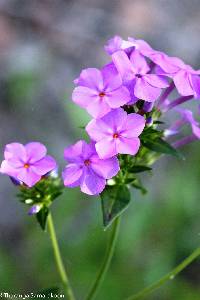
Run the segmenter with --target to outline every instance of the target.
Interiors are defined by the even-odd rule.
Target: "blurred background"
[[[107,40],[117,33],[125,39],[129,36],[145,39],[156,49],[167,51],[169,55],[178,56],[196,68],[200,68],[200,0],[95,0],[42,0],[0,0],[0,147],[2,160],[4,144],[14,141],[24,143],[35,140],[40,141],[47,145],[49,151],[64,167],[63,148],[84,136],[84,131],[78,127],[85,125],[89,119],[86,112],[71,102],[71,94],[74,86],[73,81],[84,67],[100,67],[110,60],[102,49]],[[155,164],[153,175],[146,176],[143,180],[150,192],[145,196],[133,191],[131,206],[123,216],[118,244],[112,264],[97,300],[120,300],[137,291],[162,276],[198,246],[200,239],[199,218],[200,214],[199,195],[200,169],[200,142],[183,148],[186,161],[180,161],[167,157]],[[35,292],[57,285],[58,279],[48,235],[41,231],[34,218],[27,215],[27,208],[15,198],[16,189],[6,176],[0,176],[0,291],[19,292]],[[78,189],[66,189],[64,195],[53,204],[53,213],[62,251],[77,296],[82,299],[91,283],[104,255],[109,232],[104,232],[102,228],[102,219],[99,198],[89,197],[80,193]],[[160,300],[200,300],[200,262],[196,261],[192,264],[174,280],[167,284],[146,299]]]

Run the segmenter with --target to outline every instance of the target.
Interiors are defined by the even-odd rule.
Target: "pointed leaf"
[[[49,213],[49,209],[48,208],[44,206],[36,215],[37,220],[40,225],[43,231],[44,230],[46,229],[46,225],[47,219]]]
[[[147,166],[141,165],[134,165],[131,169],[130,167],[130,171],[133,173],[138,173],[147,171],[151,171],[153,169]]]
[[[157,139],[149,140],[142,141],[143,146],[144,146],[149,149],[159,153],[169,154],[170,155],[175,156],[179,158],[183,158],[182,154],[176,149],[174,148],[168,143],[162,139],[160,138],[155,138]]]
[[[123,213],[123,211],[127,208],[130,201],[130,192],[127,186],[125,185],[117,185],[113,186],[107,186],[103,192],[101,194],[101,198],[103,217],[103,223],[105,228],[106,228],[111,225],[111,224],[117,216],[118,216]]]

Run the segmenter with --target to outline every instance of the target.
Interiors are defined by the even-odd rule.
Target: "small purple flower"
[[[7,144],[5,148],[4,156],[5,160],[2,162],[0,170],[1,173],[6,174],[23,183],[30,187],[34,186],[41,178],[44,175],[55,168],[56,168],[56,161],[50,156],[46,156],[47,151],[45,146],[38,142],[32,142],[25,145],[19,143],[15,143]]]
[[[100,194],[103,190],[106,184],[106,179],[110,179],[118,173],[119,169],[119,163],[116,157],[104,160],[100,159],[96,152],[95,147],[93,142],[89,144],[82,140],[80,140],[75,144],[65,149],[64,154],[65,158],[69,163],[64,170],[62,174],[64,185],[70,187],[75,187],[80,185],[81,191],[87,194],[91,195],[95,195]]]
[[[145,59],[143,55],[141,55],[139,51],[135,50],[130,54],[130,59],[124,51],[118,51],[113,54],[112,57],[114,64],[122,79],[125,85],[128,85],[134,92],[135,97],[149,102],[153,102],[158,99],[161,93],[162,89],[168,87],[169,85],[167,81],[163,75],[149,74],[150,68]]]
[[[122,81],[115,68],[113,64],[109,64],[104,67],[101,71],[97,69],[93,68],[89,68],[82,71],[79,78],[75,81],[79,86],[74,89],[72,96],[74,102],[87,110],[89,114],[96,118],[100,118],[108,113],[112,109],[122,106],[127,103],[131,100],[129,91],[126,87],[122,86]]]
[[[31,215],[29,216],[36,214],[42,209],[43,205],[42,203],[39,203],[34,205],[29,209],[28,214],[29,215]]]
[[[154,61],[161,68],[157,68],[157,74],[166,75],[172,78],[175,85],[180,95],[184,96],[188,96],[192,95],[196,98],[200,97],[200,80],[199,73],[200,75],[200,70],[195,70],[190,66],[186,64],[180,59],[176,57],[170,57],[163,53],[158,51],[148,56],[148,57]]]
[[[143,130],[145,125],[145,121],[144,117],[140,115],[135,113],[127,114],[123,109],[119,108],[119,109],[114,110],[109,113],[101,119],[95,120],[90,121],[86,128],[87,133],[88,133],[92,140],[96,142],[95,146],[98,154],[100,158],[104,159],[115,156],[117,153],[134,155],[138,152],[140,145],[140,141],[138,137]]]

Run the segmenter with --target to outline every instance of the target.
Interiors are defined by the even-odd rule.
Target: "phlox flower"
[[[72,98],[74,102],[87,110],[89,114],[96,118],[100,118],[106,114],[112,109],[122,106],[127,103],[131,100],[129,91],[126,87],[122,86],[122,81],[120,77],[117,73],[113,65],[109,64],[110,65],[105,66],[101,71],[97,69],[93,68],[89,68],[82,71],[79,78],[74,82],[79,85],[73,90]]]
[[[100,194],[103,190],[106,184],[106,179],[110,179],[118,173],[119,169],[119,163],[116,157],[109,158],[104,160],[98,157],[93,141],[89,144],[82,140],[80,140],[75,144],[65,149],[64,153],[64,157],[69,163],[64,170],[62,174],[64,185],[70,187],[75,187],[80,185],[81,191],[87,194],[91,195],[95,195]]]
[[[30,142],[29,144],[23,145],[19,143],[13,143],[7,144],[5,148],[4,155],[5,160],[2,162],[0,170],[1,173],[6,174],[18,181],[23,183],[30,187],[34,186],[41,178],[44,175],[56,168],[56,161],[50,156],[46,155],[47,151],[46,147],[42,144],[38,142]]]
[[[136,50],[131,53],[130,59],[124,51],[121,50],[116,52],[112,56],[112,60],[124,83],[126,86],[128,83],[129,89],[133,90],[135,97],[149,102],[153,102],[158,99],[161,93],[162,89],[168,87],[169,85],[167,81],[163,75],[149,74],[150,68],[145,59],[143,55],[141,55],[139,51]]]
[[[107,114],[107,115],[100,119],[90,121],[86,128],[87,133],[88,133],[92,140],[96,142],[95,146],[98,154],[100,158],[104,159],[115,156],[117,153],[134,155],[138,152],[140,145],[140,141],[138,137],[143,130],[145,125],[145,121],[144,117],[135,113],[127,114],[123,109],[119,108],[112,111]]]

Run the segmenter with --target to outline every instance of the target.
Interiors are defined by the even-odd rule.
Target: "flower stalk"
[[[176,267],[170,272],[164,276],[154,283],[150,285],[134,295],[126,299],[127,300],[137,300],[142,299],[153,292],[160,287],[165,283],[170,280],[173,280],[175,277],[177,275],[191,263],[199,256],[200,256],[200,247],[195,250],[184,260]]]
[[[114,252],[118,235],[120,223],[120,217],[117,217],[114,222],[110,238],[105,256],[104,260],[102,264],[95,280],[86,298],[86,300],[91,300],[95,298],[100,287],[105,277],[107,271],[110,265]]]
[[[75,300],[75,296],[74,295],[71,287],[69,281],[65,268],[63,262],[60,251],[57,239],[53,221],[52,216],[49,212],[47,223],[49,234],[51,239],[56,263],[58,272],[60,276],[62,283],[64,292],[65,292],[66,299],[71,300]]]

